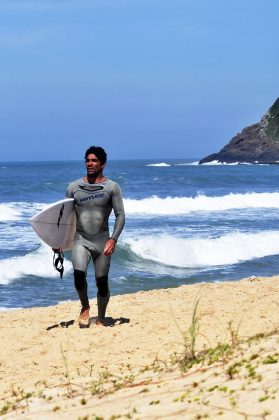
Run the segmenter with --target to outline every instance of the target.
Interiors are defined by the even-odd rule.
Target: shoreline
[[[217,284],[236,283],[244,280],[257,278],[261,279],[268,278],[279,277],[279,274],[275,274],[268,276],[255,276],[253,275],[249,277],[235,279],[219,280],[212,280],[207,282],[203,280],[198,282],[176,285],[172,286],[151,288],[146,290],[139,290],[126,293],[111,294],[110,299],[117,297],[126,296],[132,296],[139,293],[147,293],[152,292],[158,290],[168,290],[177,289],[181,287],[197,287],[208,284]],[[39,306],[17,307],[10,307],[0,306],[0,313],[19,311],[35,309],[45,309],[52,308],[57,306],[69,304],[69,305],[76,304],[80,304],[77,295],[76,299],[63,301],[59,301],[58,303],[52,303],[48,305],[44,306]],[[95,297],[89,297],[89,301],[95,303],[96,299],[96,295]],[[74,283],[73,285],[73,291],[74,289]]]
[[[156,289],[111,297],[107,312],[108,327],[96,327],[96,299],[91,300],[91,326],[87,329],[79,329],[77,323],[80,306],[77,300],[53,306],[20,309],[0,312],[1,325],[0,376],[0,413],[8,418],[20,414],[29,418],[76,418],[92,413],[100,416],[103,409],[106,419],[113,415],[123,414],[128,406],[136,408],[134,418],[154,418],[163,402],[151,404],[145,401],[141,387],[123,386],[116,391],[119,398],[112,395],[100,397],[89,391],[85,384],[100,382],[100,375],[107,375],[107,386],[114,382],[110,379],[146,373],[142,381],[146,384],[149,377],[149,386],[153,393],[159,392],[154,383],[159,380],[157,375],[162,375],[162,384],[181,384],[182,390],[187,388],[184,375],[171,364],[172,359],[185,352],[185,338],[189,333],[196,304],[196,324],[198,328],[195,338],[195,354],[224,343],[230,345],[247,341],[249,337],[271,333],[270,339],[277,340],[276,336],[279,325],[279,276],[267,277],[255,277],[219,283],[200,283],[165,289]],[[31,393],[27,405],[22,404],[12,409],[14,397],[20,393]],[[251,402],[251,410],[261,410],[266,406],[264,401],[254,404],[252,390],[248,391],[248,384],[245,399]],[[179,404],[184,416],[189,407],[185,397]],[[279,405],[279,397],[274,385],[274,400]],[[69,382],[75,390],[69,399]],[[133,403],[126,400],[133,389]],[[211,414],[210,409],[204,403],[201,408]],[[270,343],[275,359],[276,346]],[[278,370],[276,362],[267,366]],[[4,408],[7,403],[11,404],[6,413]],[[220,370],[219,364],[210,371]],[[170,366],[159,371],[158,366]],[[165,391],[168,396],[172,396],[172,391]],[[84,404],[80,402],[83,397],[87,400]],[[219,404],[226,404],[221,397]],[[268,344],[269,339],[261,338]]]

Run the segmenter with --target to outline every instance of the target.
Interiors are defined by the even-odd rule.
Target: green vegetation
[[[262,380],[261,374],[263,365],[272,365],[278,363],[279,353],[275,352],[268,353],[262,349],[252,351],[251,347],[252,343],[259,345],[261,339],[279,332],[275,331],[269,334],[259,334],[242,342],[239,334],[240,322],[235,329],[231,321],[228,325],[228,331],[230,335],[229,343],[220,343],[213,348],[207,348],[201,351],[197,351],[197,340],[200,335],[198,309],[200,299],[196,298],[194,304],[189,328],[184,331],[179,330],[182,336],[182,342],[183,348],[181,353],[177,353],[168,361],[162,361],[156,357],[153,363],[135,372],[130,364],[123,365],[123,373],[117,374],[110,372],[107,368],[103,370],[93,379],[93,367],[89,366],[84,371],[84,376],[78,368],[75,374],[70,375],[69,362],[61,343],[60,350],[65,372],[60,388],[66,390],[61,394],[65,400],[71,400],[71,404],[84,406],[83,410],[92,408],[92,396],[103,398],[125,388],[133,387],[141,397],[147,399],[148,406],[158,406],[163,405],[163,397],[152,393],[155,387],[163,387],[164,379],[161,375],[170,372],[182,377],[188,377],[198,370],[200,371],[199,382],[192,380],[181,387],[181,395],[177,391],[170,399],[180,411],[179,404],[184,404],[183,410],[190,405],[196,409],[197,405],[202,409],[195,418],[205,418],[209,416],[207,410],[213,407],[212,397],[221,396],[225,406],[215,408],[219,410],[217,415],[221,415],[226,411],[246,415],[240,411],[239,397],[243,391],[251,389],[251,383],[254,388],[262,391],[257,397],[259,405],[264,409],[266,400],[274,400],[278,394],[278,388],[268,388]],[[28,412],[29,404],[33,397],[44,399],[44,403],[53,403],[52,412],[62,413],[64,405],[55,405],[55,397],[50,397],[41,390],[36,393],[27,392],[20,388],[11,388],[11,398],[6,400],[0,410],[0,417],[12,412]],[[111,415],[110,420],[121,418],[134,418],[138,410],[134,409],[125,414]],[[100,420],[103,418],[93,414],[78,418],[81,420]],[[211,373],[210,381],[206,382],[202,372]],[[242,380],[243,386],[237,388],[234,381],[236,379]],[[85,379],[82,384],[73,382],[74,375],[78,379]],[[265,419],[269,412],[265,410],[261,418]],[[217,377],[222,372],[223,378]],[[148,377],[148,372],[154,373]],[[61,398],[57,402],[61,403]],[[191,370],[194,365],[195,369]]]
[[[174,363],[178,363],[182,371],[186,371],[194,365],[200,362],[200,358],[196,353],[196,342],[199,331],[199,321],[197,315],[198,304],[200,299],[196,297],[194,304],[190,326],[186,332],[181,331],[180,327],[179,327],[176,319],[174,316],[174,320],[178,329],[182,336],[183,340],[183,352],[179,354],[175,352],[173,359]]]
[[[269,110],[268,119],[268,124],[266,129],[266,133],[269,138],[274,142],[279,142],[279,98],[278,98]]]

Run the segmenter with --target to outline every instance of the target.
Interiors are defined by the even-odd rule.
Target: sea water
[[[110,274],[111,295],[204,282],[219,282],[253,276],[267,276],[279,273],[279,165],[199,165],[195,160],[177,159],[173,160],[133,160],[109,161],[105,169],[105,175],[119,183],[123,192],[126,215],[126,224],[112,259]],[[80,161],[64,162],[0,162],[0,309],[6,309],[52,305],[64,301],[78,299],[74,287],[70,252],[65,253],[65,271],[62,280],[53,267],[53,251],[39,239],[28,222],[31,217],[51,203],[63,199],[68,183],[85,175],[84,162]],[[88,272],[89,298],[97,296],[93,270],[91,263]],[[114,217],[112,211],[109,228],[113,229]]]

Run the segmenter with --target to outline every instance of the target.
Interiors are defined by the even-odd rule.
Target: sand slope
[[[279,419],[279,357],[277,329],[279,325],[279,276],[269,278],[252,278],[234,282],[195,285],[112,297],[107,312],[107,328],[94,325],[96,310],[96,300],[91,301],[91,326],[87,329],[79,329],[76,321],[80,306],[78,302],[71,302],[48,308],[36,308],[0,313],[1,324],[0,377],[0,412],[3,418],[45,419],[52,418],[66,419],[129,418],[149,419],[164,418],[216,418],[229,419],[256,418]],[[200,362],[184,372],[173,361],[185,353],[184,340],[192,321],[194,304],[198,299],[197,318],[198,332],[195,345],[195,352],[215,347],[220,343],[231,344],[226,349],[221,346],[210,355],[202,356]],[[238,343],[258,334],[272,333],[269,337],[255,339],[240,345]]]

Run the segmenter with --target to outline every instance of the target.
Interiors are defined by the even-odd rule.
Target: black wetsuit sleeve
[[[111,192],[112,203],[112,207],[115,215],[115,220],[113,232],[110,239],[114,239],[116,241],[117,241],[124,227],[125,221],[125,216],[123,200],[121,190],[118,184],[115,183]]]

